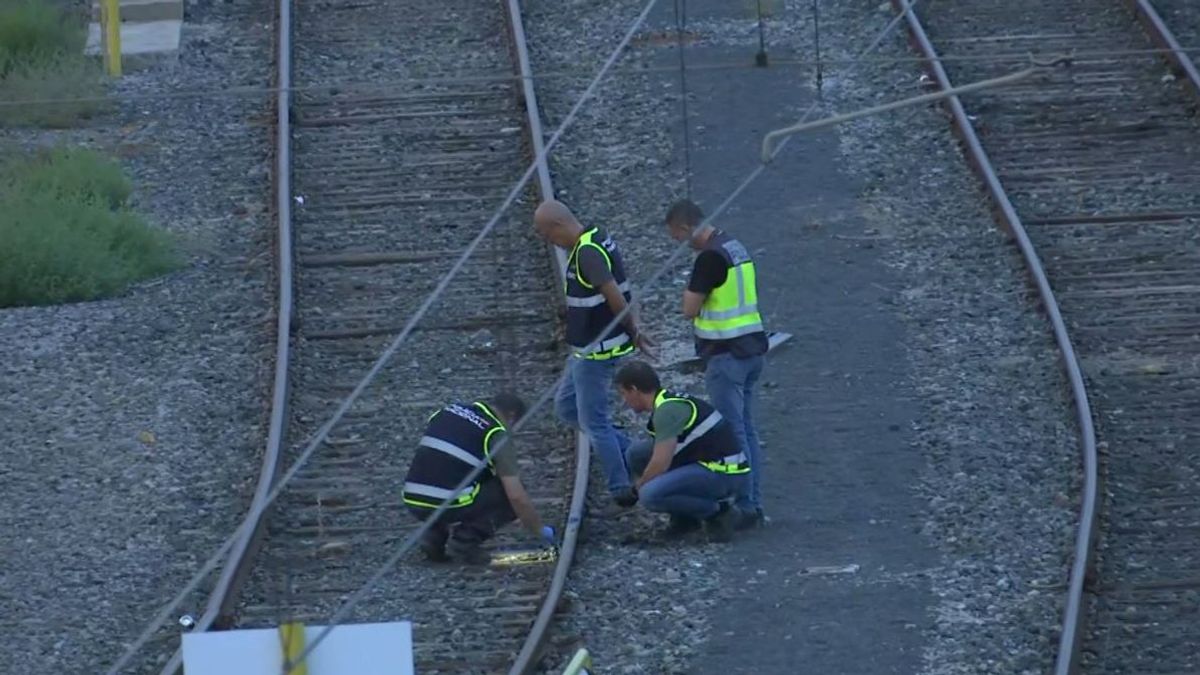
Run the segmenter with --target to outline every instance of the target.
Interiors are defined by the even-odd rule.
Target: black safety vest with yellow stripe
[[[654,409],[669,401],[680,401],[690,405],[692,413],[687,425],[677,437],[677,444],[669,469],[675,469],[688,464],[697,463],[713,471],[729,474],[744,474],[750,471],[749,461],[745,454],[739,450],[737,440],[730,425],[712,405],[700,399],[683,394],[662,390],[655,396]],[[653,414],[647,428],[654,435]]]
[[[620,324],[605,334],[600,341],[601,333],[615,318],[604,297],[597,288],[587,281],[580,273],[579,254],[586,247],[592,247],[603,256],[613,276],[614,281],[628,302],[631,298],[630,286],[627,281],[622,256],[614,240],[606,233],[598,228],[590,228],[583,233],[568,257],[565,282],[567,312],[566,323],[566,338],[574,356],[596,360],[613,358],[633,351],[634,347],[631,338]]]
[[[494,437],[507,429],[499,418],[484,403],[476,402],[471,404],[453,403],[433,414],[430,418],[411,465],[403,489],[403,501],[407,504],[421,507],[436,508],[447,499],[454,498],[449,507],[461,507],[473,503],[482,483],[495,475],[491,460],[491,453]],[[487,466],[472,483],[456,494],[454,490],[470,474],[481,466]]]

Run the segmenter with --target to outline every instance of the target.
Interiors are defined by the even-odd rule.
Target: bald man
[[[565,281],[567,312],[566,338],[571,352],[567,365],[568,373],[555,399],[556,414],[563,421],[587,434],[604,470],[608,489],[618,506],[629,507],[637,503],[625,459],[629,439],[613,427],[609,412],[609,396],[613,376],[621,359],[639,349],[649,354],[654,342],[638,330],[635,314],[629,311],[611,330],[604,330],[628,305],[631,295],[621,254],[613,238],[597,227],[584,228],[567,206],[555,200],[546,200],[534,213],[534,229],[541,238],[569,252]]]

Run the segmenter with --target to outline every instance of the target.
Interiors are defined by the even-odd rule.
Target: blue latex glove
[[[550,526],[543,526],[541,533],[543,538],[547,544],[554,546],[556,543],[556,534],[554,529]]]

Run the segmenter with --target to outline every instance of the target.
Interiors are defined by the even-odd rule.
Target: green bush
[[[111,209],[117,209],[125,205],[132,192],[132,184],[124,174],[118,162],[90,149],[60,146],[43,152],[18,164],[12,164],[6,169],[8,182],[19,183],[26,192],[49,193],[55,197],[95,199],[107,205]]]
[[[81,54],[86,38],[85,28],[79,20],[59,5],[45,0],[0,0],[0,77],[7,76],[11,69],[24,65],[39,65],[55,61],[65,54]]]
[[[79,18],[56,3],[45,0],[0,0],[0,123],[11,125],[67,126],[104,108],[102,69],[99,63],[84,56],[82,52],[86,39],[86,26]]]
[[[120,293],[134,282],[165,273],[179,265],[168,233],[151,227],[125,205],[130,191],[129,183],[116,163],[92,151],[77,149],[58,149],[35,158],[25,158],[5,166],[0,185],[0,288],[0,307],[49,304],[96,299]]]

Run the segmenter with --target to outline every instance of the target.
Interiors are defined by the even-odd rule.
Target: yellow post
[[[592,667],[592,662],[588,650],[584,648],[580,648],[569,663],[563,673],[563,675],[588,675],[588,669]]]
[[[101,11],[102,27],[104,32],[105,62],[108,74],[113,77],[120,77],[122,73],[121,68],[120,14],[119,5],[119,0],[100,0],[102,4]]]
[[[294,663],[305,649],[304,625],[300,623],[287,623],[279,627],[286,670],[285,675],[308,675],[306,662]]]

